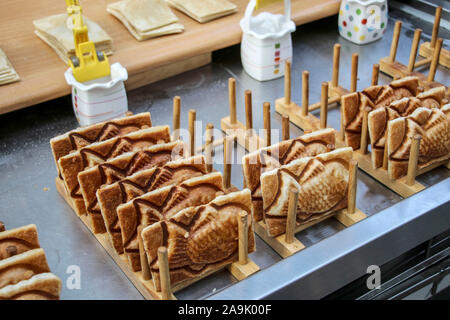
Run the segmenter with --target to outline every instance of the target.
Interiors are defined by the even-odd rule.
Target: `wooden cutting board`
[[[110,63],[119,62],[128,70],[129,79],[126,83],[127,89],[136,88],[172,75],[195,68],[210,62],[211,52],[240,43],[242,34],[239,23],[243,16],[248,0],[230,0],[238,6],[239,11],[235,14],[203,24],[199,23],[175,9],[173,11],[185,27],[185,31],[180,34],[161,37],[141,42],[136,40],[120,22],[106,11],[106,5],[115,0],[80,0],[84,14],[99,24],[113,39],[114,54],[109,57]],[[0,86],[0,114],[9,112],[69,94],[71,89],[65,81],[63,73],[68,68],[55,52],[34,34],[33,20],[60,13],[66,12],[65,0],[41,0],[37,1],[21,0],[2,0],[0,14],[0,46],[5,52],[21,78],[20,82]],[[292,0],[292,18],[297,26],[338,13],[340,0]],[[280,14],[283,10],[283,1],[265,8],[263,10]]]

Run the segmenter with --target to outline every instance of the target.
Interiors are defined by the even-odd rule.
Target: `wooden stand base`
[[[285,98],[278,98],[275,103],[275,109],[279,114],[289,116],[289,120],[304,131],[314,131],[320,129],[320,120],[309,112],[305,117],[302,113],[301,107],[296,104],[292,101],[288,106],[285,102]]]
[[[391,179],[388,174],[388,171],[381,167],[374,169],[372,163],[370,153],[363,154],[356,150],[353,154],[353,158],[357,160],[359,168],[387,187],[401,196],[406,198],[425,189],[425,186],[416,181],[411,186],[406,183],[406,176],[399,179]],[[450,169],[450,160],[443,160],[443,161],[435,163],[427,167],[423,168],[417,170],[417,176],[424,173],[432,170],[438,167],[443,165]]]
[[[107,233],[97,234],[93,234],[98,241],[128,278],[143,296],[146,299],[162,300],[162,292],[156,290],[153,280],[144,280],[141,271],[135,272],[130,269],[126,255],[124,254],[119,255],[111,245],[109,237]],[[226,267],[234,277],[240,281],[241,280],[260,270],[259,267],[251,260],[249,258],[247,264],[242,265],[237,262],[211,271],[201,277],[185,281],[176,285],[171,288],[172,292],[176,292],[212,274]],[[58,176],[55,181],[57,191],[70,206],[73,209],[72,201],[67,192],[63,181]],[[87,216],[78,216],[81,220],[91,232],[90,224]],[[233,186],[228,189],[233,191],[238,190]],[[177,298],[173,295],[172,295],[172,300]]]
[[[420,45],[419,50],[419,55],[426,58],[430,58],[433,56],[434,48],[431,47],[430,42],[425,42]],[[441,50],[439,60],[439,64],[447,68],[450,68],[450,51],[444,48],[441,48]]]
[[[287,243],[285,240],[285,234],[275,237],[268,236],[267,227],[264,221],[254,222],[255,232],[282,257],[286,258],[306,248],[306,246],[296,239],[296,237],[292,243]],[[331,217],[335,217],[340,222],[347,227],[352,225],[366,218],[368,216],[358,209],[357,208],[353,214],[349,214],[346,209],[342,209],[305,224],[296,227],[294,232],[297,233]]]
[[[382,72],[394,78],[402,78],[408,76],[417,76],[419,80],[420,85],[422,86],[424,90],[428,90],[432,88],[439,87],[444,85],[438,82],[430,82],[427,80],[427,76],[419,72],[409,72],[407,66],[397,61],[391,62],[389,57],[385,57],[379,60],[380,69]]]
[[[256,133],[252,128],[251,135],[248,135],[245,125],[238,120],[234,125],[230,121],[230,117],[228,116],[221,119],[221,129],[229,136],[235,137],[238,144],[240,145],[248,151],[251,152],[255,151],[265,146],[265,141],[258,135]]]

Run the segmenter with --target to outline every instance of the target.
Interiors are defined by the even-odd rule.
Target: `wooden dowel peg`
[[[411,146],[409,157],[407,175],[406,183],[410,186],[414,184],[417,173],[418,162],[419,158],[420,143],[421,137],[420,135],[416,135],[412,137]]]
[[[436,72],[439,61],[440,54],[443,42],[443,38],[439,38],[436,43],[436,45],[433,52],[433,55],[431,63],[427,81],[429,82],[433,82],[435,77]]]
[[[323,129],[327,127],[327,122],[328,102],[328,82],[324,82],[322,83],[321,92],[321,98],[320,117],[320,128]]]
[[[332,79],[331,83],[332,87],[337,87],[339,84],[339,74],[340,52],[340,48],[341,48],[340,44],[335,44],[333,50],[333,64],[332,75]]]
[[[206,135],[205,152],[205,156],[207,172],[212,172],[213,168],[213,143],[214,139],[213,134],[214,125],[212,123],[208,123],[206,126]]]
[[[290,125],[289,116],[287,115],[283,115],[282,118],[282,139],[283,141],[291,139],[290,138]]]
[[[195,126],[196,116],[196,112],[194,109],[190,109],[189,112],[188,121],[189,119],[189,124],[190,144],[190,156],[194,156],[195,154]]]
[[[442,11],[442,7],[437,7],[435,11],[435,20],[433,26],[432,37],[430,43],[431,48],[434,48],[436,44],[438,37],[440,22]]]
[[[416,57],[422,31],[421,29],[416,29],[414,35],[413,41],[412,42],[410,54],[409,58],[408,69],[409,72],[413,72],[415,65]]]
[[[396,21],[395,25],[394,30],[390,51],[390,54],[389,58],[391,63],[395,62],[398,45],[402,23],[401,21]]]
[[[237,121],[236,112],[236,80],[233,78],[229,78],[228,86],[229,92],[229,103],[230,119],[230,123],[234,125]]]
[[[239,260],[239,264],[244,265],[248,263],[248,216],[247,212],[241,212],[238,218],[238,232]]]
[[[224,138],[224,170],[223,174],[224,186],[225,189],[229,189],[231,185],[231,161],[232,151],[234,139],[233,137],[228,136]]]
[[[369,107],[365,107],[363,113],[363,118],[361,132],[360,148],[360,152],[363,154],[365,154],[367,153],[368,141],[368,115],[371,110],[371,108]]]
[[[351,84],[350,91],[352,92],[356,92],[357,88],[358,72],[358,60],[359,56],[358,53],[353,53],[352,56],[351,78]]]
[[[288,60],[286,60],[285,64],[285,68],[284,83],[285,103],[286,105],[290,105],[291,103],[291,62]]]
[[[151,278],[150,268],[148,262],[147,256],[144,248],[143,241],[141,234],[142,230],[142,226],[139,226],[137,230],[138,236],[138,243],[139,247],[140,261],[142,274],[142,278],[145,280],[150,280]]]
[[[379,77],[379,71],[380,67],[379,64],[375,64],[373,65],[372,76],[371,85],[373,86],[378,85]]]
[[[389,158],[388,153],[388,147],[387,142],[388,144],[388,139],[386,138],[385,141],[384,151],[383,156],[383,162],[382,167],[384,170],[388,170],[388,162]],[[388,132],[386,132],[386,136],[387,138],[388,136]],[[386,131],[388,130],[387,128]]]
[[[270,103],[268,102],[264,102],[263,107],[263,118],[265,133],[265,138],[266,146],[270,146],[271,144],[271,127],[270,108]]]
[[[343,105],[341,102],[340,107],[340,125],[339,138],[341,141],[345,141],[345,128],[343,114],[344,114],[343,109]]]
[[[172,297],[170,277],[170,272],[168,260],[168,255],[167,248],[165,247],[159,247],[158,250],[158,262],[160,277],[161,287],[162,299],[165,300],[170,300]]]
[[[289,243],[293,243],[295,234],[296,218],[297,214],[298,196],[298,191],[296,188],[292,187],[289,191],[288,213],[287,216],[286,225],[285,242],[289,244]]]
[[[309,107],[309,72],[305,70],[302,74],[302,114],[303,116],[307,116],[309,111],[308,109]]]
[[[253,128],[252,111],[252,94],[250,90],[246,90],[245,93],[245,103],[246,123],[246,127],[247,131],[251,132]]]
[[[175,96],[173,99],[173,140],[177,140],[179,139],[180,119],[181,99],[179,96]]]
[[[347,211],[350,215],[351,214],[355,213],[356,207],[356,200],[357,178],[357,170],[358,164],[356,160],[352,158],[349,162],[349,166],[348,195],[348,202]]]
[[[430,58],[426,58],[419,61],[414,64],[414,69],[415,69],[427,64],[430,64],[432,60],[432,57],[428,57]]]

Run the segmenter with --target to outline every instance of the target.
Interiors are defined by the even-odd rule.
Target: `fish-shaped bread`
[[[97,200],[96,193],[101,186],[106,184],[110,184],[142,170],[162,165],[168,162],[182,157],[184,153],[184,144],[180,141],[175,141],[169,143],[157,144],[142,150],[126,153],[89,168],[83,171],[78,174],[78,179],[82,196],[84,200],[87,213],[90,219],[92,231],[95,233],[102,233],[106,232],[105,223]]]
[[[30,250],[14,256],[1,260],[0,261],[0,288],[17,283],[23,280],[26,280],[37,274],[48,272],[50,272],[49,266],[48,266],[44,251],[41,247],[36,249]]]
[[[79,185],[78,178],[78,174],[88,168],[104,162],[127,152],[142,150],[150,146],[161,143],[168,143],[170,140],[170,131],[168,126],[159,126],[132,132],[123,136],[118,136],[104,141],[91,144],[60,158],[58,161],[66,190],[72,201],[73,207],[78,215],[86,214],[86,209]]]
[[[378,85],[369,87],[360,92],[354,92],[341,97],[341,115],[343,124],[345,140],[346,145],[353,148],[354,150],[359,149],[360,145],[362,122],[365,108],[374,109],[387,106],[396,100],[406,97],[412,97],[417,95],[418,91],[418,77],[406,77],[395,81],[394,81],[387,85]]]
[[[51,273],[40,273],[26,280],[23,280],[17,283],[6,286],[0,289],[0,300],[59,300],[59,297],[62,285],[61,280],[55,275]]]
[[[188,179],[206,174],[207,172],[205,159],[203,155],[198,155],[192,157],[180,159],[175,161],[169,162],[164,165],[143,170],[109,185],[102,186],[97,192],[98,203],[101,213],[106,225],[106,229],[115,249],[119,254],[123,253],[122,235],[116,210],[118,206],[146,193],[150,192],[156,189],[171,185],[178,184]]]
[[[388,170],[389,176],[393,179],[397,179],[403,176],[407,173],[412,138],[417,135],[421,136],[419,152],[418,167],[420,169],[428,166],[434,163],[448,159],[450,156],[450,103],[439,109],[418,108],[410,116],[398,118],[388,122],[387,149],[388,147]]]
[[[2,260],[22,253],[30,250],[35,249],[40,247],[36,225],[31,224],[25,226],[0,232],[0,260]]]
[[[238,226],[238,219],[242,213],[248,213],[248,253],[255,251],[255,242],[251,219],[252,213],[251,193],[247,188],[242,191],[233,192],[216,198],[207,204],[182,210],[163,221],[158,222],[144,228],[141,234],[148,259],[156,290],[161,290],[157,251],[162,246],[167,247],[171,286],[181,285],[185,281],[201,276],[225,266],[238,260],[239,235]]]
[[[80,149],[96,142],[104,141],[117,136],[122,136],[132,132],[147,128],[152,126],[151,117],[149,112],[139,114],[98,123],[89,126],[81,127],[58,136],[54,137],[50,141],[52,152],[57,168],[58,174],[60,174],[60,169],[58,165],[58,159],[72,152]]]
[[[269,235],[275,237],[285,232],[290,190],[294,188],[298,190],[298,203],[296,217],[297,226],[330,214],[340,209],[347,207],[348,179],[349,162],[352,158],[352,148],[346,147],[312,157],[300,158],[278,168],[261,174],[261,182],[265,221]]]
[[[387,131],[386,130],[388,121],[401,117],[407,116],[413,113],[418,107],[435,108],[440,108],[445,96],[445,87],[434,88],[419,94],[415,97],[402,98],[402,99],[392,102],[389,106],[381,107],[371,111],[368,115],[368,130],[372,148],[371,153],[372,163],[375,169],[383,165],[384,148]]]
[[[160,188],[145,194],[117,207],[117,212],[121,230],[123,245],[133,271],[137,271],[141,270],[137,233],[139,226],[145,227],[146,226],[168,218],[179,211],[186,208],[206,204],[219,195],[224,193],[222,173],[214,172],[209,174],[189,179],[177,185]]]
[[[242,163],[245,186],[250,189],[252,196],[254,220],[259,222],[263,217],[263,213],[262,198],[260,182],[260,177],[263,172],[277,168],[294,160],[303,157],[314,156],[318,154],[331,151],[335,148],[335,130],[331,128],[327,128],[303,135],[291,140],[286,140],[269,147],[263,148],[248,154],[242,158]]]

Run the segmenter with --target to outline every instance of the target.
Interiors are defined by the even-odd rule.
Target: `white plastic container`
[[[245,12],[244,18],[240,21],[240,25],[243,31],[243,36],[241,46],[241,60],[245,71],[253,78],[260,81],[275,79],[284,76],[284,61],[292,59],[292,43],[291,34],[296,28],[294,22],[290,20],[291,13],[290,4],[290,0],[284,0],[285,11],[284,15],[263,12],[253,18],[252,15],[256,5],[256,0],[251,0],[248,5]]]
[[[388,19],[388,11],[387,0],[342,0],[341,3],[338,21],[338,27],[340,35],[351,42],[358,44],[365,44],[370,43],[379,39],[383,36],[386,30]]]
[[[78,82],[74,77],[70,68],[64,74],[67,83],[72,86],[72,100],[74,112],[81,126],[89,125],[118,117],[124,116],[128,109],[127,97],[123,81],[127,80],[128,76],[127,70],[118,63],[111,64],[111,72],[110,76],[82,83]]]

